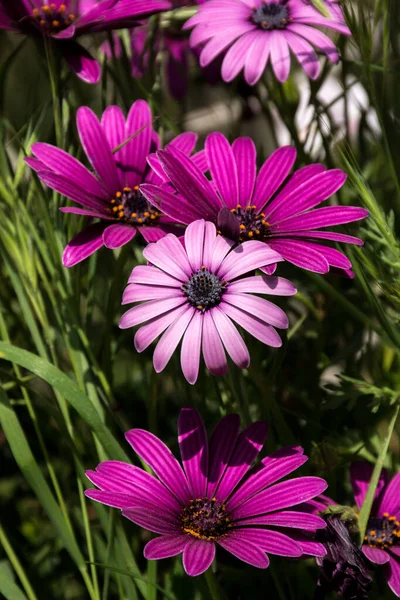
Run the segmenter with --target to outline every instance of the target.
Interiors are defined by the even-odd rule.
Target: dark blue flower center
[[[75,20],[75,15],[67,12],[67,6],[63,3],[57,8],[53,2],[49,4],[45,4],[40,8],[33,8],[32,14],[35,20],[46,33],[55,34],[70,26]]]
[[[216,275],[211,272],[203,266],[197,272],[193,274],[187,282],[183,284],[182,289],[190,304],[202,312],[203,312],[219,304],[226,287],[227,283],[223,281]]]
[[[253,239],[264,241],[270,236],[270,225],[267,221],[264,213],[258,213],[254,205],[243,208],[240,204],[235,209],[231,209],[231,211],[238,219],[240,223],[240,240],[241,242]]]
[[[111,201],[111,206],[108,210],[116,220],[136,225],[154,225],[162,214],[152,206],[148,202],[140,191],[139,186],[135,186],[134,188],[126,187],[121,191],[117,192],[115,197]]]
[[[264,30],[284,29],[290,21],[290,15],[288,6],[286,6],[288,0],[280,0],[276,2],[265,2],[257,8],[253,10],[251,20],[260,28]]]
[[[189,506],[183,508],[181,515],[181,524],[183,532],[196,538],[210,540],[214,540],[226,534],[230,527],[232,527],[225,505],[217,501],[216,497],[209,499],[208,497],[190,500]]]
[[[394,545],[400,545],[400,521],[394,516],[389,515],[389,513],[384,513],[383,518],[371,517],[368,522],[366,533],[363,541],[371,547],[384,549]]]

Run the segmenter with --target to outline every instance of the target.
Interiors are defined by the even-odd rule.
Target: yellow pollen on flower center
[[[114,219],[133,225],[146,226],[156,224],[161,215],[159,211],[149,204],[141,192],[138,185],[132,188],[126,186],[121,191],[117,191],[114,198],[111,199],[110,206],[107,210]]]
[[[189,505],[182,508],[181,517],[181,521],[182,531],[186,534],[196,538],[212,541],[226,535],[228,531],[232,526],[227,511],[225,504],[218,502],[216,497],[210,498],[205,497],[190,500]]]
[[[242,242],[250,239],[256,239],[262,241],[266,241],[270,236],[270,224],[266,219],[264,213],[258,213],[256,205],[250,205],[243,207],[239,204],[234,208],[230,209],[230,211],[239,221],[239,230],[240,228],[239,239]]]
[[[32,15],[34,19],[47,34],[55,34],[67,28],[74,22],[76,18],[74,14],[66,14],[67,8],[66,4],[62,4],[57,8],[55,3],[45,4],[40,8],[34,8],[32,11]]]
[[[380,517],[371,517],[369,520],[367,530],[364,538],[364,542],[371,547],[381,549],[385,549],[394,545],[400,545],[400,522],[396,517],[386,512]]]

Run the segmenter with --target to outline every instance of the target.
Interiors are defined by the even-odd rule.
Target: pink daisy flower
[[[211,0],[200,7],[196,15],[189,19],[184,28],[194,28],[190,40],[192,46],[206,43],[200,55],[200,65],[204,67],[220,54],[226,51],[222,66],[222,78],[229,83],[243,70],[245,79],[249,85],[254,85],[261,77],[269,61],[279,82],[287,81],[291,66],[290,53],[293,53],[309,77],[315,80],[320,74],[320,63],[313,46],[322,52],[333,62],[338,62],[339,56],[335,44],[323,33],[312,26],[320,26],[350,35],[340,8],[337,4],[327,2],[327,6],[331,9],[332,18],[324,17],[308,0]]]
[[[78,37],[95,32],[101,32],[134,27],[139,24],[141,19],[171,8],[171,4],[166,0],[59,0],[52,2],[47,2],[43,0],[0,0],[0,29],[7,29],[36,37],[46,37],[51,38],[71,69],[82,79],[88,83],[96,83],[100,78],[101,71],[98,63],[87,50],[75,41]]]
[[[287,280],[279,277],[255,276],[251,273],[259,267],[282,260],[281,256],[265,244],[255,241],[249,241],[239,245],[217,234],[215,226],[201,219],[188,226],[184,238],[184,247],[176,236],[171,234],[144,249],[143,254],[152,266],[137,266],[133,270],[123,296],[123,304],[141,302],[124,314],[120,321],[120,328],[125,329],[148,322],[136,332],[134,343],[137,351],[142,352],[161,334],[154,352],[153,363],[157,373],[164,369],[181,340],[181,365],[183,373],[189,383],[194,384],[198,376],[201,353],[207,368],[214,375],[223,375],[228,371],[225,350],[239,368],[248,368],[250,361],[249,351],[232,320],[259,340],[272,347],[280,347],[282,342],[274,327],[286,329],[289,322],[284,311],[269,301],[254,295],[261,294],[288,296],[296,294],[296,288]]]
[[[26,158],[27,164],[35,170],[43,183],[83,207],[62,207],[61,211],[91,217],[101,221],[89,225],[72,239],[66,247],[63,256],[63,265],[70,268],[85,259],[104,245],[110,249],[118,248],[132,240],[138,231],[147,242],[152,242],[172,231],[177,231],[173,220],[150,205],[140,191],[140,185],[144,182],[156,184],[163,181],[148,165],[146,160],[150,151],[154,152],[159,146],[159,137],[152,127],[152,117],[149,105],[144,100],[138,100],[132,106],[126,119],[119,106],[110,106],[103,112],[101,123],[89,107],[81,107],[77,114],[77,127],[82,145],[95,174],[89,171],[83,164],[61,149],[45,143],[33,143],[32,151],[36,158]],[[196,143],[197,135],[187,132],[176,137],[169,145],[177,147],[186,155],[190,155]],[[117,152],[113,150],[127,141]]]
[[[388,471],[383,469],[380,477],[361,549],[363,553],[371,562],[383,566],[388,585],[396,596],[400,598],[400,472],[391,479]],[[373,470],[373,466],[365,462],[354,462],[350,468],[350,478],[356,505],[361,510],[369,485]],[[325,496],[321,496],[304,504],[301,509],[316,515],[326,510],[328,506],[335,505],[335,501]]]
[[[155,476],[133,465],[113,460],[100,463],[95,471],[85,472],[90,481],[99,488],[85,491],[86,496],[101,503],[121,509],[123,515],[138,525],[160,535],[145,545],[144,555],[147,560],[156,560],[183,554],[183,565],[188,575],[197,576],[207,570],[214,559],[217,544],[244,562],[259,568],[268,568],[269,562],[268,553],[288,557],[298,557],[304,554],[323,556],[325,551],[322,545],[311,540],[303,544],[296,539],[296,531],[311,531],[324,527],[325,523],[320,517],[290,509],[326,490],[327,482],[317,477],[299,477],[276,483],[308,461],[301,448],[293,446],[280,449],[250,468],[265,443],[268,428],[264,421],[255,422],[239,434],[240,421],[238,415],[229,415],[220,420],[208,441],[204,424],[198,410],[187,408],[181,411],[178,422],[179,443],[183,468],[165,444],[151,433],[140,429],[133,429],[126,433],[126,438],[138,456],[151,467]]]
[[[234,240],[242,241],[253,239],[267,244],[281,255],[285,260],[305,269],[320,273],[326,273],[333,267],[347,271],[351,270],[351,263],[345,255],[325,244],[326,240],[362,245],[362,240],[350,235],[324,230],[328,227],[353,222],[368,217],[368,211],[358,207],[333,206],[317,207],[340,189],[346,180],[346,174],[338,169],[328,170],[321,164],[309,165],[291,174],[296,158],[295,147],[288,146],[277,149],[262,166],[257,175],[255,146],[251,138],[238,138],[231,145],[221,133],[216,132],[207,136],[205,143],[205,153],[196,164],[174,148],[150,156],[148,160],[161,178],[173,185],[177,193],[173,194],[165,185],[145,185],[140,189],[150,202],[172,218],[185,224],[202,217],[215,223],[222,234]],[[211,183],[204,174],[207,170],[211,176]]]

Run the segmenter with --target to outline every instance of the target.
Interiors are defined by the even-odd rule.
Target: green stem
[[[3,528],[0,523],[0,545],[4,550],[20,581],[29,600],[37,600],[37,597],[32,587],[20,562],[11,545]]]
[[[212,570],[212,566],[211,565],[204,574],[210,594],[211,600],[223,600],[223,596],[220,587]]]
[[[363,540],[367,526],[370,513],[381,473],[385,459],[400,409],[400,403],[399,400],[393,411],[392,417],[391,417],[387,433],[385,438],[370,481],[367,492],[360,513],[359,521],[360,539]]]
[[[53,104],[53,110],[56,142],[58,147],[62,148],[63,131],[62,130],[62,121],[60,105],[59,90],[59,79],[57,69],[55,65],[53,52],[52,54],[51,42],[45,38],[45,43],[44,43],[47,61]]]

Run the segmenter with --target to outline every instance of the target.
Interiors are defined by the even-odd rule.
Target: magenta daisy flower
[[[398,473],[390,480],[388,471],[384,468],[381,474],[362,547],[362,551],[371,562],[380,565],[384,565],[384,570],[387,581],[395,596],[400,597],[400,473]],[[359,462],[351,464],[350,475],[355,500],[359,510],[362,507],[372,474],[373,467],[367,463]]]
[[[132,106],[126,119],[118,106],[110,106],[103,112],[101,123],[89,108],[81,107],[77,114],[77,126],[82,145],[96,175],[92,174],[84,165],[59,148],[43,143],[33,143],[32,150],[36,158],[26,158],[28,165],[37,172],[40,179],[47,185],[83,207],[63,207],[61,211],[100,219],[100,221],[87,227],[70,241],[63,254],[63,266],[71,267],[89,256],[104,245],[113,250],[129,242],[139,231],[147,242],[155,241],[171,230],[173,220],[148,203],[139,189],[142,182],[162,183],[161,179],[151,170],[146,161],[147,155],[159,146],[159,138],[152,128],[152,116],[148,103],[139,99]],[[177,147],[185,155],[190,155],[195,145],[197,135],[187,132],[176,137],[169,145]],[[128,140],[120,150],[113,150]]]
[[[253,423],[239,434],[240,420],[238,415],[229,415],[220,420],[208,441],[204,423],[196,409],[186,408],[181,411],[178,422],[178,437],[183,468],[165,444],[152,434],[139,428],[126,432],[126,438],[136,453],[154,471],[155,477],[135,466],[112,460],[100,463],[95,471],[87,471],[86,475],[99,490],[92,489],[85,492],[86,496],[101,503],[121,509],[123,515],[138,525],[160,535],[146,544],[143,555],[151,561],[183,554],[183,565],[188,575],[195,576],[207,570],[214,559],[217,544],[241,560],[259,568],[267,568],[269,564],[268,553],[294,558],[306,554],[324,556],[324,547],[315,541],[307,548],[293,538],[292,530],[308,531],[324,527],[325,523],[320,517],[292,510],[296,505],[315,496],[327,488],[326,481],[317,477],[299,477],[276,483],[308,461],[301,448],[293,446],[280,449],[250,468],[266,441],[267,425],[262,421]]]
[[[183,28],[194,28],[190,40],[192,46],[206,43],[200,55],[200,66],[206,66],[218,55],[226,51],[222,66],[222,78],[229,83],[243,70],[245,79],[249,85],[254,85],[261,77],[269,61],[278,80],[283,83],[289,77],[291,62],[290,55],[291,51],[311,79],[316,79],[320,72],[320,63],[313,46],[322,52],[333,62],[338,62],[339,56],[335,44],[323,33],[312,26],[320,26],[350,35],[339,6],[331,3],[326,3],[331,9],[332,18],[324,17],[308,0],[211,0],[199,8],[197,14],[190,18]]]
[[[206,136],[205,153],[196,165],[175,148],[157,152],[158,161],[150,155],[149,162],[159,175],[174,186],[176,194],[162,185],[143,185],[142,192],[150,202],[172,218],[186,224],[202,217],[215,223],[222,234],[234,240],[244,241],[251,239],[265,242],[286,260],[302,268],[320,273],[327,273],[331,267],[347,270],[352,266],[347,257],[337,250],[321,243],[327,241],[342,242],[363,245],[362,240],[349,235],[323,230],[327,227],[349,223],[365,218],[369,214],[366,209],[355,207],[331,206],[315,208],[341,188],[346,179],[345,173],[339,169],[328,170],[321,164],[309,165],[290,175],[296,156],[296,148],[289,146],[276,150],[263,165],[257,176],[256,163],[256,147],[250,138],[239,138],[231,145],[221,133],[216,132]],[[209,171],[213,181],[208,180],[203,171]]]
[[[281,256],[266,245],[256,241],[249,241],[239,245],[217,234],[215,226],[201,219],[192,223],[186,229],[183,246],[177,237],[171,234],[144,249],[143,254],[152,266],[137,266],[133,270],[123,296],[123,304],[141,302],[127,311],[120,320],[120,328],[124,329],[148,322],[137,331],[134,342],[137,351],[142,352],[161,334],[154,352],[153,362],[156,372],[162,372],[181,340],[181,365],[183,373],[189,383],[194,384],[197,380],[201,353],[209,371],[214,375],[224,375],[227,370],[226,351],[239,368],[248,368],[250,361],[249,351],[232,320],[259,340],[272,347],[280,347],[282,342],[275,328],[288,328],[288,320],[284,311],[269,301],[253,294],[263,294],[287,296],[294,295],[297,289],[287,280],[279,277],[257,276],[245,276],[261,266],[282,260]]]
[[[82,79],[88,83],[96,83],[100,77],[100,66],[90,53],[75,41],[76,37],[91,33],[133,27],[140,24],[139,20],[172,7],[168,0],[58,0],[46,3],[42,0],[0,0],[0,29],[7,29],[37,37],[44,36],[52,38],[56,43],[59,50],[68,63],[71,69]]]

